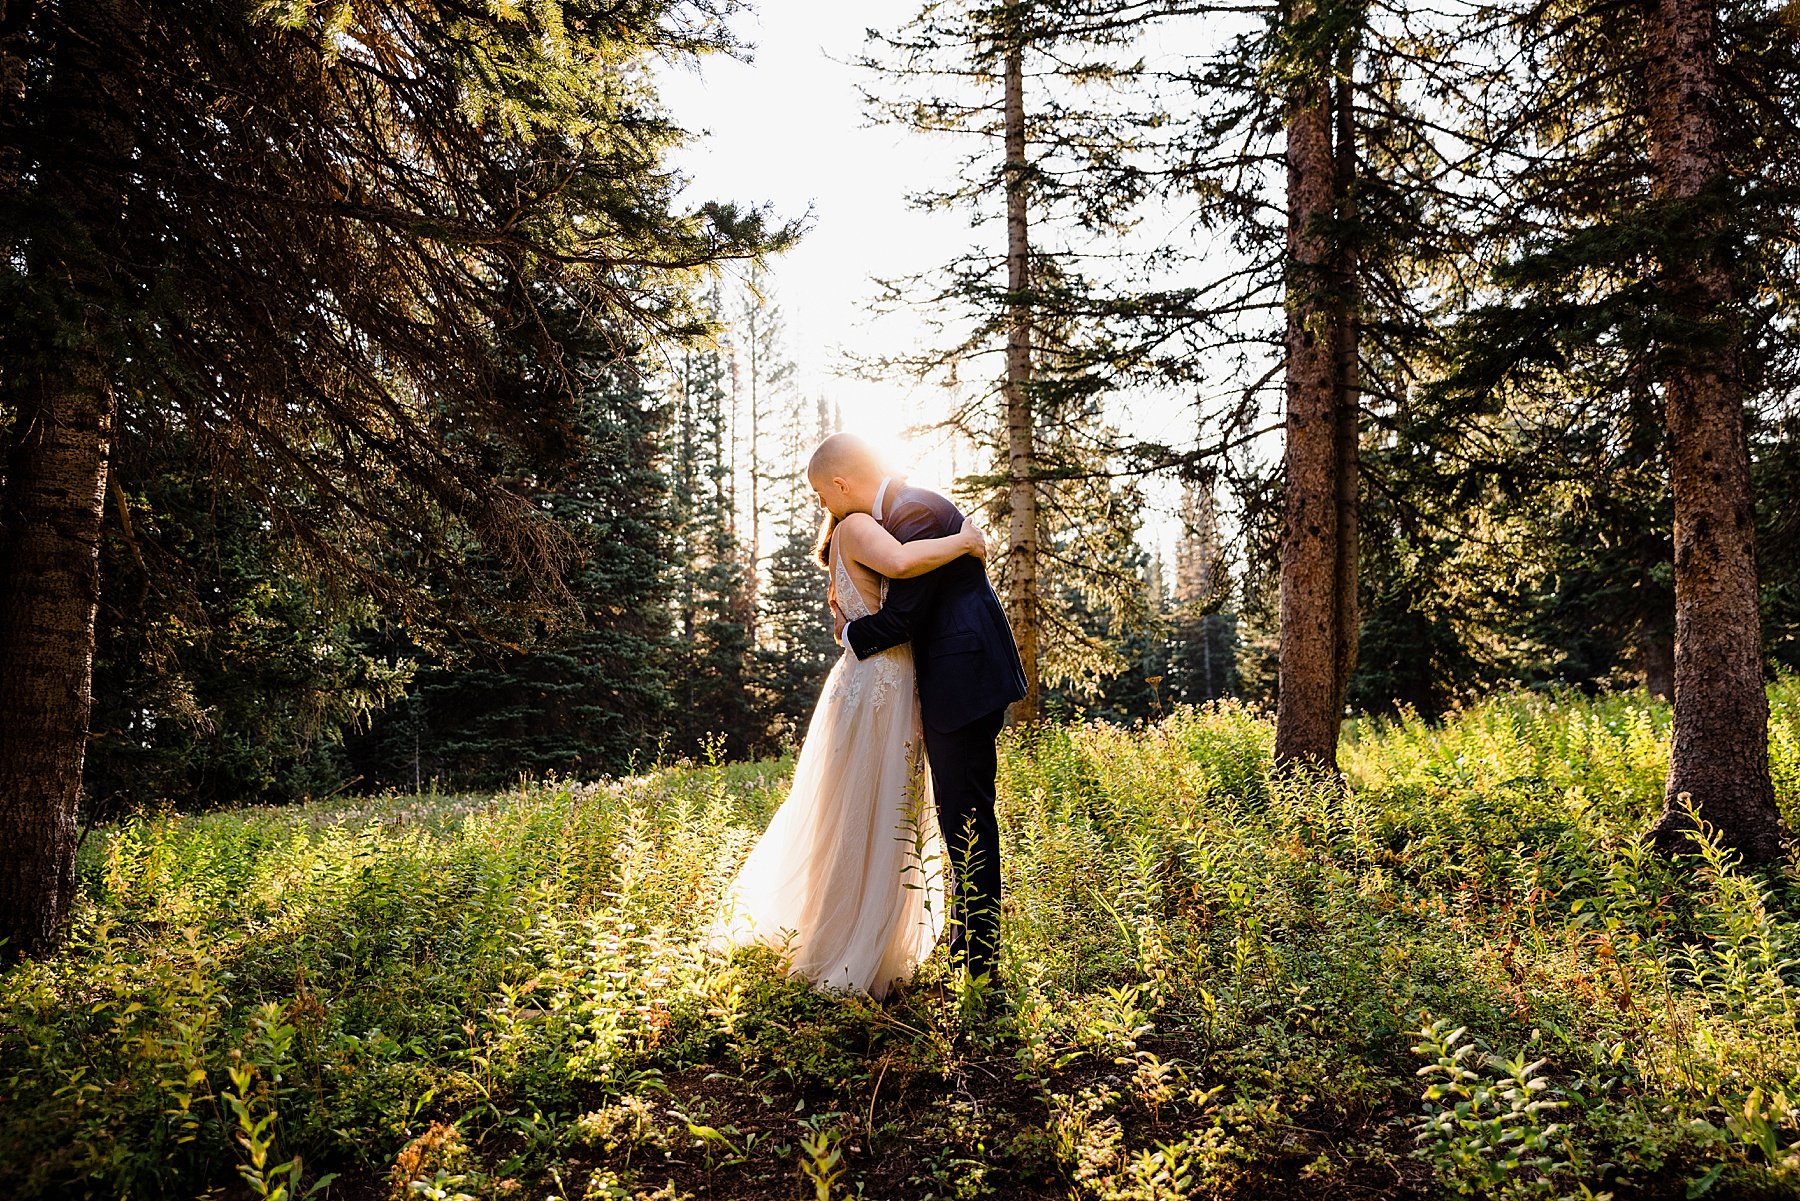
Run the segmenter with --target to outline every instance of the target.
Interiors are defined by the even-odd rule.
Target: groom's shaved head
[[[826,438],[813,453],[807,468],[807,478],[816,485],[840,477],[853,481],[877,479],[886,473],[880,457],[868,442],[854,434],[840,433]]]

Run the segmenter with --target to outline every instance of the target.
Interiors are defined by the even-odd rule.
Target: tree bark
[[[134,40],[143,16],[127,3],[74,5],[64,10],[55,66],[38,119],[62,132],[68,154],[38,165],[41,190],[64,219],[35,238],[25,269],[68,301],[53,350],[29,365],[15,362],[8,388],[19,410],[0,503],[0,939],[0,961],[45,954],[59,943],[74,895],[74,858],[90,708],[95,619],[99,593],[99,543],[112,440],[114,375],[107,355],[110,289],[101,248],[121,219],[119,193],[105,169],[129,162],[131,138],[123,106],[131,103],[136,87],[102,56]]]
[[[1347,555],[1354,556],[1354,517],[1344,525],[1342,463],[1345,435],[1340,414],[1345,392],[1341,369],[1342,299],[1334,297],[1341,261],[1329,232],[1338,205],[1337,164],[1333,144],[1331,62],[1321,54],[1290,100],[1287,121],[1288,276],[1285,381],[1284,524],[1280,567],[1278,695],[1275,761],[1335,770],[1345,644],[1342,579]],[[1300,4],[1292,18],[1301,23],[1311,15],[1310,5]]]
[[[1009,486],[1009,537],[1007,609],[1025,673],[1027,694],[1012,710],[1013,721],[1028,723],[1041,718],[1041,684],[1039,664],[1038,539],[1039,524],[1033,403],[1030,391],[1031,369],[1028,191],[1023,89],[1023,35],[1012,31],[1004,55],[1004,119],[1008,302],[1005,381],[1003,385]]]
[[[1337,521],[1335,593],[1336,656],[1333,701],[1333,712],[1340,715],[1346,710],[1348,684],[1357,659],[1360,628],[1359,583],[1359,482],[1360,409],[1358,255],[1353,229],[1357,217],[1355,192],[1356,158],[1354,94],[1354,51],[1348,39],[1340,49],[1336,85],[1336,116],[1335,177],[1339,233],[1334,248],[1337,264],[1333,291],[1336,331],[1337,404],[1335,454]]]
[[[10,460],[0,514],[5,529],[0,552],[0,852],[0,958],[38,957],[54,948],[67,921],[73,896],[75,842],[90,708],[94,631],[99,591],[98,546],[111,440],[112,404],[106,371],[91,341],[73,349],[60,379],[47,380],[20,417],[20,439]]]
[[[1663,304],[1682,335],[1664,348],[1662,372],[1674,511],[1675,642],[1673,740],[1664,808],[1649,837],[1664,851],[1682,848],[1691,824],[1680,800],[1688,796],[1725,842],[1752,862],[1778,858],[1791,839],[1776,808],[1768,763],[1767,699],[1763,684],[1752,500],[1734,281],[1717,243],[1726,182],[1716,60],[1716,16],[1710,0],[1645,0],[1646,97],[1649,115],[1649,152],[1655,190],[1676,221],[1659,282]]]

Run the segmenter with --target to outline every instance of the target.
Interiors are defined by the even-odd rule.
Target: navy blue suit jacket
[[[847,624],[844,640],[860,659],[908,642],[912,643],[923,721],[932,729],[947,733],[1002,709],[1026,695],[1024,673],[1010,628],[981,561],[966,555],[919,577],[892,580],[881,611]],[[929,490],[907,486],[888,496],[881,524],[900,542],[953,535],[961,528],[963,516],[950,500]]]

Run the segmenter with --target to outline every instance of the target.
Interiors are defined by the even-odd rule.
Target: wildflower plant
[[[339,798],[306,807],[136,816],[93,832],[78,863],[82,894],[67,950],[0,975],[0,1196],[151,1199],[217,1195],[671,1198],[738,1195],[1124,1198],[1276,1195],[1299,1179],[1332,1189],[1527,1197],[1631,1196],[1657,1186],[1696,1196],[1779,1195],[1800,1185],[1800,893],[1793,867],[1746,871],[1700,825],[1692,856],[1670,862],[1636,838],[1660,806],[1668,710],[1644,697],[1496,696],[1429,725],[1409,715],[1348,726],[1340,781],[1271,774],[1268,715],[1235,703],[1176,709],[1146,728],[1074,722],[1007,734],[999,774],[1005,905],[1001,988],[975,997],[938,956],[887,1003],[823,992],[788,976],[776,951],[710,947],[705,932],[732,872],[785,793],[792,762],[675,764],[618,781],[528,780],[501,794]],[[1770,688],[1779,801],[1796,821],[1800,681]]]

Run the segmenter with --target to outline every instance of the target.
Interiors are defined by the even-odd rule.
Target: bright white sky
[[[712,58],[698,71],[666,72],[661,81],[663,99],[676,120],[702,136],[674,159],[690,179],[694,199],[719,198],[750,204],[767,201],[782,218],[810,213],[810,229],[797,248],[774,264],[773,292],[783,314],[801,396],[826,396],[839,403],[845,427],[882,441],[897,442],[903,429],[936,419],[948,405],[941,388],[898,379],[878,384],[850,377],[844,352],[879,356],[912,350],[928,336],[917,314],[872,315],[875,279],[909,277],[948,262],[974,239],[1000,236],[998,222],[973,231],[962,212],[921,213],[907,206],[907,193],[943,182],[958,169],[957,149],[950,141],[871,122],[857,88],[876,83],[854,64],[870,27],[893,33],[915,14],[919,0],[762,0],[734,23],[741,37],[755,47],[752,63]],[[1137,435],[1177,441],[1192,419],[1187,403],[1174,397],[1143,398],[1120,418]],[[1147,481],[1146,540],[1171,552],[1177,492],[1172,484]],[[900,455],[917,481],[946,487],[954,470],[942,445],[907,447]]]
[[[845,427],[875,438],[892,441],[909,425],[935,418],[943,402],[936,388],[911,388],[903,381],[878,384],[847,377],[843,353],[897,353],[915,346],[924,330],[904,313],[875,318],[866,309],[876,290],[874,278],[913,275],[948,260],[968,241],[969,229],[960,214],[922,214],[906,206],[907,192],[956,169],[951,146],[892,127],[870,124],[856,88],[864,73],[852,65],[871,26],[893,31],[913,15],[917,0],[764,0],[735,23],[740,35],[757,49],[750,65],[715,57],[699,73],[670,73],[662,83],[664,101],[677,120],[705,136],[675,158],[698,196],[771,204],[781,218],[810,214],[809,231],[797,247],[774,264],[774,285],[803,397],[827,396],[840,404]]]

